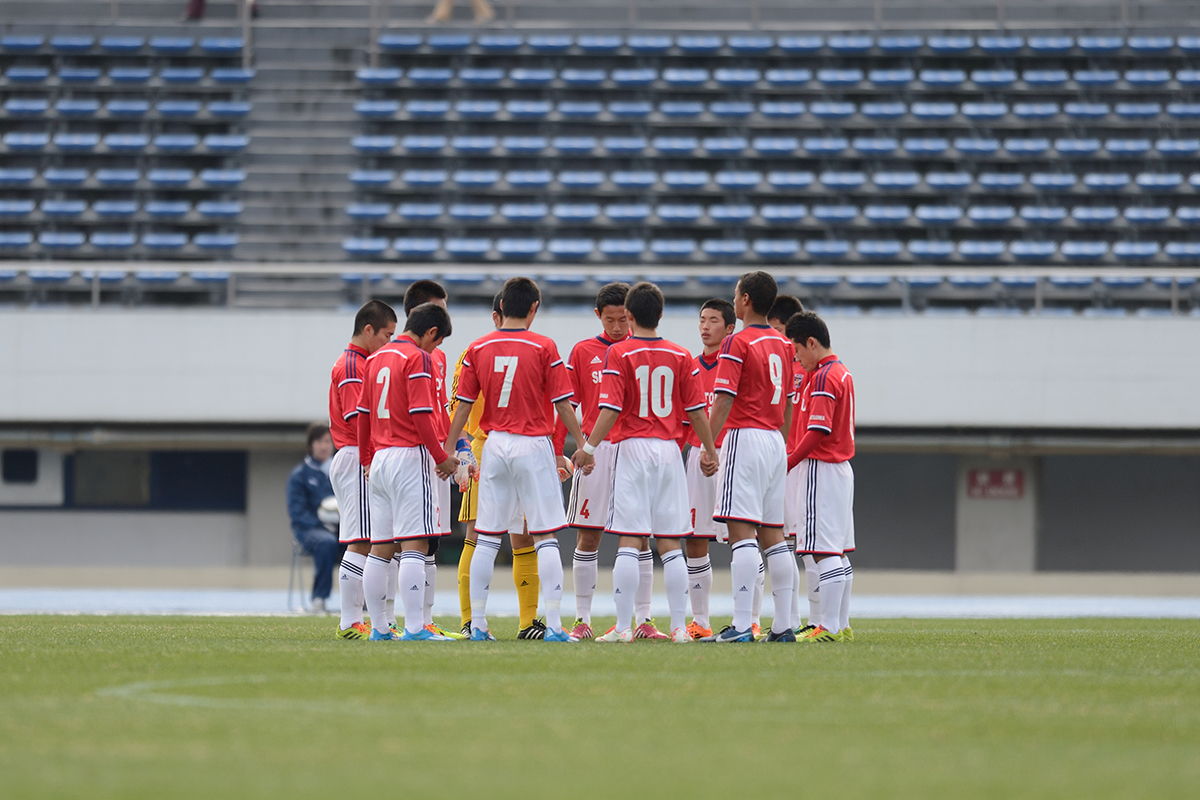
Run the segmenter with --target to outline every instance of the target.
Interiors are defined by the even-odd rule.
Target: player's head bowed
[[[513,277],[506,281],[501,292],[501,305],[503,316],[510,319],[527,319],[536,313],[537,308],[540,304],[540,290],[532,279],[525,277]]]
[[[754,314],[765,317],[769,313],[777,297],[778,289],[776,281],[769,273],[762,271],[756,271],[743,274],[739,279],[735,293],[735,307],[741,313],[748,307]]]
[[[452,334],[452,327],[450,317],[446,309],[429,301],[416,307],[409,313],[405,327],[405,333],[409,334],[424,350],[431,351]]]
[[[662,316],[664,305],[664,299],[661,291],[655,284],[648,282],[640,282],[630,289],[625,299],[625,309],[639,328],[652,330],[657,328]]]

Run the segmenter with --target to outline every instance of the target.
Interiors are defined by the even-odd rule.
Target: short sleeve
[[[575,362],[576,356],[580,349],[577,343],[572,349],[565,364],[567,370],[569,382],[573,394],[571,401],[574,406],[578,406],[580,401],[580,395],[579,382],[580,370],[578,366]]]
[[[718,358],[717,372],[714,385],[714,392],[724,393],[737,396],[745,355],[745,346],[743,338],[732,334],[724,339]]]
[[[828,380],[830,371],[826,369],[815,372],[808,410],[808,430],[817,430],[832,434],[832,427],[835,411],[844,390],[839,381]]]
[[[356,411],[362,414],[369,414],[373,397],[372,385],[369,380],[369,371],[365,360],[363,364],[362,374],[364,381],[359,387],[359,391],[356,401]]]
[[[435,407],[435,382],[433,374],[435,367],[432,359],[425,353],[410,370],[407,376],[408,414],[432,413]],[[398,386],[394,386],[390,389],[394,394],[403,390]]]
[[[626,377],[623,372],[623,358],[612,359],[612,348],[606,353],[602,369],[602,375],[599,389],[598,404],[599,408],[606,408],[618,412],[622,411],[626,388]]]
[[[680,377],[679,388],[680,398],[684,412],[690,412],[698,410],[703,410],[706,406],[706,400],[697,376],[697,371],[692,370],[690,360],[684,362],[678,372]]]
[[[548,396],[552,403],[556,403],[562,400],[569,400],[573,398],[574,393],[568,371],[552,340],[547,340],[545,347],[548,373],[547,378]]]
[[[365,361],[355,356],[347,358],[346,369],[341,376],[336,390],[343,420],[348,420],[354,417],[358,412],[358,402],[361,394],[365,369]]]
[[[462,356],[455,393],[456,400],[474,403],[479,398],[481,390],[473,360],[476,356],[471,347]]]

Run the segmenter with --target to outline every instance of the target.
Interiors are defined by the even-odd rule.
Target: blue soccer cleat
[[[755,639],[753,629],[749,628],[743,631],[739,631],[731,625],[726,627],[714,636],[705,638],[701,641],[709,641],[719,643],[734,643],[753,642]]]
[[[423,627],[418,632],[414,633],[405,630],[400,637],[400,641],[453,641],[450,637],[444,636],[433,632],[428,629]]]
[[[543,637],[544,641],[549,642],[574,643],[580,641],[565,632],[562,628],[556,629],[547,628]]]
[[[398,641],[399,637],[393,632],[389,630],[387,633],[381,633],[373,628],[368,639],[370,641]]]
[[[496,641],[495,637],[489,631],[476,628],[471,629],[470,641],[477,642],[481,642]]]

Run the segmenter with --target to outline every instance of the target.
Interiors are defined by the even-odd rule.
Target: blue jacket
[[[288,511],[294,531],[324,527],[317,515],[320,504],[325,498],[334,494],[329,477],[312,458],[307,456],[290,474],[287,486],[287,501]]]

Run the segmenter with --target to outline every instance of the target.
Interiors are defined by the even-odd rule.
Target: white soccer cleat
[[[617,643],[631,643],[633,640],[633,633],[631,629],[627,629],[623,631],[617,631],[614,625],[604,634],[595,638],[594,641],[598,642]]]
[[[687,629],[682,627],[674,628],[670,635],[670,640],[674,643],[687,643],[692,641],[692,638]]]

